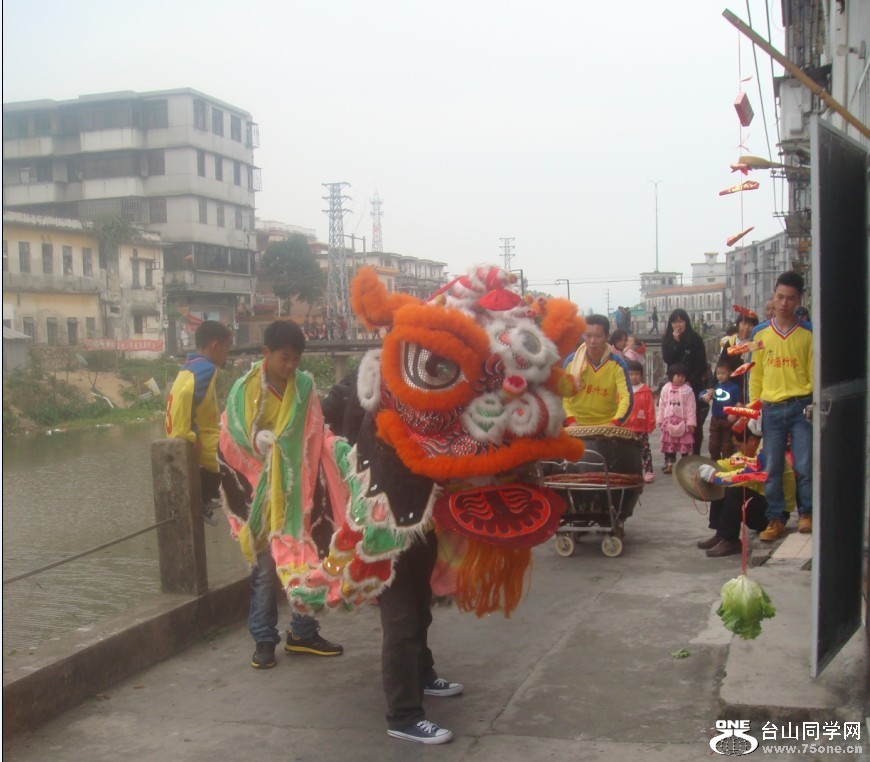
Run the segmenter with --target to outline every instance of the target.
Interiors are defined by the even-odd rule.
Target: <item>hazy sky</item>
[[[446,261],[454,274],[477,262],[502,262],[501,238],[514,237],[513,268],[521,268],[533,287],[565,296],[566,288],[554,279],[569,278],[572,298],[584,309],[612,307],[638,302],[638,272],[656,267],[654,180],[658,180],[659,269],[685,272],[708,251],[726,252],[726,237],[754,224],[748,241],[779,233],[783,183],[764,172],[751,176],[762,184],[758,191],[722,197],[717,192],[746,179],[728,169],[742,152],[769,157],[751,45],[721,15],[726,6],[746,21],[748,4],[754,29],[768,36],[763,0],[638,0],[606,1],[412,0],[153,1],[132,6],[104,0],[5,0],[3,4],[3,100],[72,99],[82,94],[121,90],[145,91],[192,87],[251,112],[261,129],[255,160],[262,169],[263,191],[257,195],[258,216],[316,229],[319,240],[328,240],[324,182],[349,182],[345,232],[372,239],[371,197],[377,189],[383,201],[382,236],[385,250]],[[769,57],[757,51],[770,145],[776,158],[776,130]],[[757,117],[742,137],[733,105],[742,75]],[[773,45],[783,49],[779,3],[768,2]]]

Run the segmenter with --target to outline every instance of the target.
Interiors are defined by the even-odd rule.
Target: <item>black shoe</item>
[[[719,543],[722,538],[715,534],[707,540],[699,541],[697,543],[697,548],[704,550],[708,550],[715,547]]]
[[[343,654],[343,646],[329,642],[320,636],[319,632],[315,632],[313,636],[304,639],[295,637],[288,629],[285,651],[289,653],[306,653],[321,656],[335,656]]]
[[[740,541],[731,541],[722,539],[716,546],[706,551],[706,556],[711,557],[721,557],[738,554],[742,549],[742,545]]]
[[[276,663],[275,658],[275,644],[270,642],[257,642],[255,651],[251,660],[251,666],[256,669],[268,669],[274,667]]]

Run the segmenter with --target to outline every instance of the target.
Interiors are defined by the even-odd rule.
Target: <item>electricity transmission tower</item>
[[[344,216],[350,211],[343,208],[343,202],[351,197],[342,194],[343,189],[350,186],[345,182],[339,183],[327,183],[321,184],[329,190],[329,196],[322,197],[329,202],[329,209],[323,211],[329,215],[328,277],[327,284],[327,317],[333,319],[348,318],[350,314],[347,259],[344,244],[343,222]]]
[[[511,259],[513,255],[512,253],[514,248],[513,244],[514,238],[499,238],[502,243],[504,262],[504,270],[510,272],[511,268]]]
[[[371,213],[373,220],[373,251],[377,253],[383,253],[381,221],[383,213],[381,208],[382,201],[376,189],[371,202],[372,208]]]

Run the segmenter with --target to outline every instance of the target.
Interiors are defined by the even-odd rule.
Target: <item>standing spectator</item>
[[[813,386],[813,339],[811,323],[798,319],[796,312],[801,303],[805,280],[796,272],[785,272],[777,278],[774,294],[775,315],[752,331],[752,341],[762,341],[763,346],[753,352],[750,382],[750,401],[761,400],[764,442],[768,460],[765,492],[768,504],[768,526],[760,535],[761,541],[777,540],[786,531],[781,519],[785,506],[783,491],[783,474],[787,441],[790,436],[794,468],[796,472],[799,509],[799,533],[812,532],[812,427],[807,415],[807,407],[812,404]]]
[[[624,358],[624,350],[627,345],[628,340],[628,336],[625,330],[621,329],[618,329],[612,333],[609,339],[609,342],[614,353]]]
[[[652,331],[655,335],[659,333],[659,325],[658,327],[659,319],[658,313],[656,307],[654,306],[651,317]]]
[[[715,371],[717,382],[716,386],[703,393],[701,399],[711,405],[711,418],[709,434],[709,447],[710,457],[717,461],[729,457],[736,451],[732,436],[732,427],[736,420],[735,416],[726,414],[724,408],[730,406],[738,406],[742,405],[744,397],[741,386],[731,379],[731,368],[729,363],[720,359],[717,363]]]
[[[214,513],[214,507],[220,504],[220,478],[217,451],[219,432],[219,412],[215,384],[217,369],[226,363],[232,336],[230,329],[218,321],[206,320],[196,329],[195,342],[197,351],[188,355],[173,384],[168,398],[165,422],[165,431],[168,438],[182,438],[192,442],[199,461],[204,522],[216,526],[218,521]]]
[[[775,315],[775,300],[773,296],[765,302],[765,320],[768,321]]]
[[[662,470],[666,475],[671,473],[678,453],[683,457],[692,452],[694,441],[694,431],[696,424],[696,412],[695,393],[687,382],[687,370],[683,365],[676,363],[669,367],[669,381],[663,387],[660,394],[657,421],[661,434],[661,449],[665,456],[665,465]]]
[[[635,360],[627,360],[626,364],[631,382],[634,401],[630,414],[624,425],[628,429],[634,432],[640,440],[642,461],[645,482],[650,483],[654,481],[654,472],[649,441],[649,434],[656,428],[656,415],[652,392],[647,385],[643,383],[643,366]]]
[[[643,367],[645,363],[646,348],[644,344],[634,336],[629,336],[624,350],[623,355],[626,360],[632,360],[638,363]]]
[[[695,399],[708,388],[709,368],[705,347],[702,338],[693,330],[687,311],[677,308],[670,314],[662,341],[662,357],[668,368],[671,377],[671,365],[678,364],[684,367],[687,382],[693,391]],[[700,454],[703,438],[703,426],[709,411],[709,405],[700,399],[697,405],[697,418],[694,433],[695,441],[693,449],[694,454]]]

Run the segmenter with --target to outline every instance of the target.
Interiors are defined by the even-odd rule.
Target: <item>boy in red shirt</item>
[[[641,443],[642,462],[645,482],[649,483],[655,480],[649,438],[649,433],[655,429],[656,425],[655,409],[652,392],[648,386],[643,383],[643,366],[635,360],[625,360],[634,396],[633,405],[628,418],[623,425],[637,435]]]

